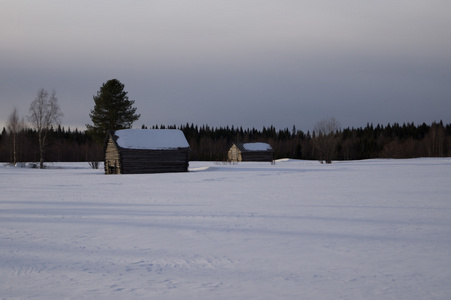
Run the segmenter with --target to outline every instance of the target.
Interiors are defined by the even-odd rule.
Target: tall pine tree
[[[126,129],[131,128],[133,122],[139,119],[140,115],[135,113],[137,108],[131,106],[136,102],[128,98],[127,93],[124,89],[124,85],[117,79],[112,79],[104,83],[93,99],[96,104],[90,114],[93,125],[87,124],[88,133],[94,137],[99,142],[103,141],[108,131],[113,130]]]

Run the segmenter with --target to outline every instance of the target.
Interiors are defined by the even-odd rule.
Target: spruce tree
[[[93,125],[87,124],[88,133],[94,137],[97,141],[102,142],[109,130],[130,129],[133,123],[133,122],[139,119],[140,115],[135,113],[137,108],[132,107],[135,101],[128,98],[127,93],[124,89],[124,85],[117,79],[112,79],[104,83],[93,99],[96,104],[90,114]]]

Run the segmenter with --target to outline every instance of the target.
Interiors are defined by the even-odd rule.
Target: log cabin
[[[190,150],[189,145],[182,131],[175,129],[124,129],[122,130],[110,131],[106,137],[104,149],[105,157],[105,174],[135,174],[156,173],[179,172],[188,172]]]
[[[274,162],[274,151],[270,145],[266,143],[234,143],[228,151],[227,156],[229,162],[254,161],[265,161]]]

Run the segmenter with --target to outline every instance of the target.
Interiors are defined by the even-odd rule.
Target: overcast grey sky
[[[61,125],[85,129],[85,123],[90,123],[89,112],[94,107],[93,96],[107,80],[115,78],[121,81],[141,116],[134,126],[161,124],[207,124],[211,126],[241,126],[248,128],[273,125],[277,128],[296,127],[305,131],[311,130],[317,121],[330,117],[336,118],[343,127],[361,127],[369,123],[379,124],[411,122],[418,124],[442,120],[451,124],[451,0],[384,0],[372,1],[350,0],[337,1],[325,0],[230,0],[226,1],[204,0],[82,0],[72,1],[50,0],[0,0],[0,125],[4,126],[15,105],[20,116],[27,116],[29,105],[40,88],[55,90],[64,114]]]

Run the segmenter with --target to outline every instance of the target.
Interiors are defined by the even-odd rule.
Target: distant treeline
[[[377,158],[451,157],[451,124],[445,125],[441,122],[429,124],[416,125],[412,123],[380,125],[367,124],[365,128],[349,128],[337,130],[334,134],[336,149],[333,160],[353,160]],[[221,161],[225,160],[227,151],[233,142],[266,142],[273,146],[275,158],[288,158],[312,160],[317,159],[315,142],[316,138],[315,131],[304,132],[293,127],[292,129],[277,130],[272,126],[260,129],[245,129],[232,126],[214,128],[207,125],[199,126],[192,124],[178,126],[174,125],[169,126],[161,125],[150,126],[151,129],[179,129],[183,131],[191,149],[190,160],[200,160]],[[96,143],[86,132],[59,127],[50,131],[48,139],[49,145],[46,155],[46,161],[53,162],[103,161],[103,145]],[[25,129],[16,137],[17,161],[31,162],[40,160],[36,132],[31,129]],[[10,135],[4,127],[0,137],[0,161],[9,163],[12,159],[12,140]],[[142,129],[149,128],[143,124]]]
[[[46,162],[80,162],[87,161],[102,160],[103,146],[98,144],[88,135],[84,132],[77,129],[73,130],[59,126],[57,129],[51,129],[47,136],[48,146],[45,156]],[[39,162],[39,148],[37,132],[33,129],[28,128],[18,133],[16,137],[17,162]],[[5,162],[13,162],[13,139],[10,133],[3,127],[0,137],[0,161]]]

